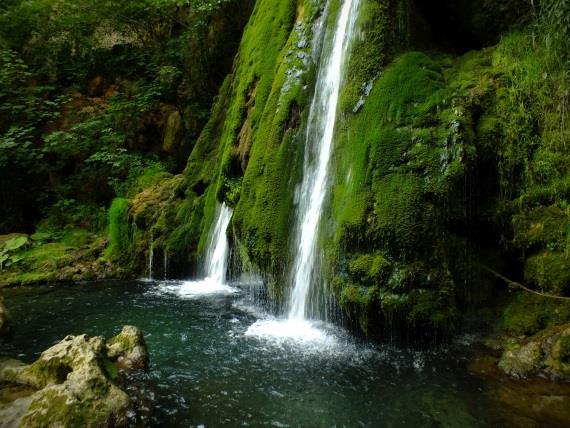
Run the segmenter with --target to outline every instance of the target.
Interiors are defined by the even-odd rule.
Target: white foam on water
[[[221,283],[211,278],[208,277],[199,281],[187,281],[183,282],[179,290],[179,294],[182,296],[199,296],[211,294],[233,294],[238,292],[239,290],[226,284]]]
[[[183,298],[197,298],[202,296],[215,295],[227,295],[237,293],[237,289],[226,284],[226,279],[227,261],[229,253],[229,245],[226,234],[227,230],[233,211],[224,204],[218,205],[215,219],[209,239],[205,263],[206,278],[200,280],[184,281],[161,281],[159,288],[154,292],[173,294]],[[165,270],[167,263],[166,258],[165,261]]]
[[[194,281],[173,282],[171,281],[161,283],[159,288],[166,293],[173,294],[183,298],[197,298],[210,295],[229,295],[237,293],[239,290],[226,284],[220,283],[212,278],[208,277],[202,280]]]
[[[322,323],[293,319],[278,319],[271,318],[267,319],[262,319],[257,321],[246,330],[245,336],[253,337],[278,344],[284,344],[288,343],[293,344],[311,347],[324,350],[336,347],[339,343],[336,336],[328,332],[323,329]]]

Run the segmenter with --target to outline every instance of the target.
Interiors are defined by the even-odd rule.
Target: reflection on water
[[[142,390],[148,403],[144,406],[156,409],[145,425],[164,426],[307,426],[311,427],[370,426],[376,427],[487,426],[498,423],[490,403],[485,397],[482,384],[465,371],[466,353],[463,347],[435,352],[414,352],[363,344],[337,328],[326,324],[278,320],[253,308],[247,290],[228,287],[214,293],[203,293],[206,284],[198,282],[132,283],[113,282],[26,290],[9,290],[5,294],[17,327],[17,333],[10,344],[0,343],[0,354],[32,361],[45,349],[69,334],[114,335],[126,324],[138,325],[143,331],[151,352],[151,368]]]

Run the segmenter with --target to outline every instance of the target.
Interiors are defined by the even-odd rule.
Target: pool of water
[[[287,325],[258,310],[249,299],[249,293],[242,288],[224,288],[212,294],[204,290],[205,284],[173,283],[112,282],[4,291],[6,303],[13,316],[18,331],[9,343],[0,342],[0,354],[31,362],[44,350],[61,340],[66,334],[114,335],[126,324],[137,325],[144,333],[151,355],[151,366],[145,381],[146,406],[154,409],[142,424],[152,426],[240,426],[375,427],[498,426],[495,405],[486,398],[484,385],[466,370],[469,344],[455,344],[437,351],[413,351],[367,344],[332,326],[324,324]]]

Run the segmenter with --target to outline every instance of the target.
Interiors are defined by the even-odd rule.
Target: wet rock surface
[[[119,375],[119,370],[148,367],[148,354],[142,333],[134,326],[125,326],[120,334],[107,341],[102,337],[90,337],[86,335],[68,336],[60,342],[42,353],[39,359],[30,365],[14,360],[6,360],[0,363],[0,427],[27,426],[126,426],[132,413],[132,403],[130,397],[113,382]]]
[[[522,379],[534,376],[540,376],[555,380],[570,381],[570,324],[549,328],[522,342],[516,342],[509,345],[502,355],[498,365],[503,372],[515,378]]]
[[[120,334],[119,334],[107,342],[107,356],[112,361],[116,361],[121,368],[132,369],[137,368],[141,369],[148,368],[149,358],[148,351],[146,347],[142,333],[139,329],[133,326],[124,326]]]

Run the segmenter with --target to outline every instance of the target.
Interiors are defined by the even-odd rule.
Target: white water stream
[[[328,188],[329,167],[332,150],[337,109],[342,78],[343,67],[354,30],[360,0],[344,0],[338,18],[331,47],[323,52],[326,56],[322,57],[310,113],[306,137],[303,176],[299,196],[295,257],[292,273],[292,287],[288,317],[291,320],[305,320],[312,284],[318,279],[318,258],[319,250],[317,245],[322,208],[325,202]]]
[[[168,287],[173,291],[181,296],[192,297],[209,294],[226,293],[235,293],[236,289],[226,284],[226,275],[229,252],[229,245],[226,233],[230,221],[232,216],[232,210],[224,204],[217,206],[215,221],[209,238],[204,267],[206,277],[202,280],[194,281],[185,281],[180,285],[173,285]]]
[[[292,284],[289,305],[288,318],[284,320],[270,317],[256,321],[247,331],[246,335],[279,342],[285,341],[300,344],[305,348],[309,345],[328,352],[339,345],[337,338],[326,323],[308,320],[308,312],[319,303],[311,301],[311,288],[319,279],[318,261],[320,257],[317,243],[321,216],[327,193],[330,160],[333,146],[333,138],[343,70],[350,42],[354,33],[360,0],[344,0],[332,35],[325,34],[325,46],[321,54],[321,58],[315,91],[310,110],[306,139],[302,181],[297,195],[298,203],[295,254],[295,259],[290,276]],[[319,39],[317,34],[314,39]]]

